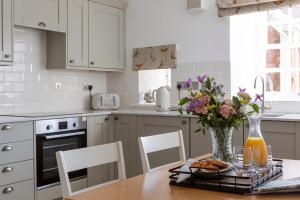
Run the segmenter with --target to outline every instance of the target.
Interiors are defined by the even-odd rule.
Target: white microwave
[[[120,98],[118,94],[109,94],[97,93],[92,95],[92,108],[96,110],[101,110],[114,109],[118,109],[120,106]]]

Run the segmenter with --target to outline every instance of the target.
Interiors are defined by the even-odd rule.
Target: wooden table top
[[[279,194],[257,195],[243,195],[220,192],[172,186],[169,185],[169,174],[168,169],[174,166],[170,166],[170,167],[158,169],[150,172],[146,174],[127,179],[127,180],[118,182],[88,191],[71,197],[65,198],[65,200],[211,200],[261,200],[259,199],[268,200],[283,200],[300,199],[300,193]],[[281,179],[286,179],[300,177],[300,161],[292,160],[284,160],[283,164],[284,168],[284,172]]]

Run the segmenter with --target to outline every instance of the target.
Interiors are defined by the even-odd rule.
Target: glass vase
[[[247,147],[251,147],[251,148],[253,152],[253,163],[257,166],[263,166],[268,164],[268,152],[266,144],[261,132],[260,123],[261,125],[261,114],[254,114],[247,116],[249,124],[249,134],[246,141],[245,146]]]
[[[233,161],[232,148],[232,139],[233,127],[229,128],[217,127],[210,127],[210,131],[212,140],[212,148],[213,146],[212,153],[212,159],[221,160],[225,161],[226,162],[231,162]]]

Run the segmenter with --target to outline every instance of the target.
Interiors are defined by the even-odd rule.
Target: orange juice
[[[253,162],[258,165],[266,165],[268,162],[268,153],[266,144],[263,138],[259,137],[248,137],[245,146],[247,147],[251,147],[251,148],[253,151]]]

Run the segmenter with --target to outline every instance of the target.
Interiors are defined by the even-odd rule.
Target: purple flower
[[[239,92],[242,93],[240,92],[245,92],[247,90],[239,87]]]
[[[190,78],[184,83],[183,83],[182,87],[186,89],[187,89],[191,88],[192,84],[192,79]]]
[[[256,94],[255,102],[259,101],[263,101],[263,93],[262,95]]]
[[[200,75],[196,77],[199,82],[202,83],[203,83],[203,82],[206,77],[206,75],[202,76],[201,77]]]

